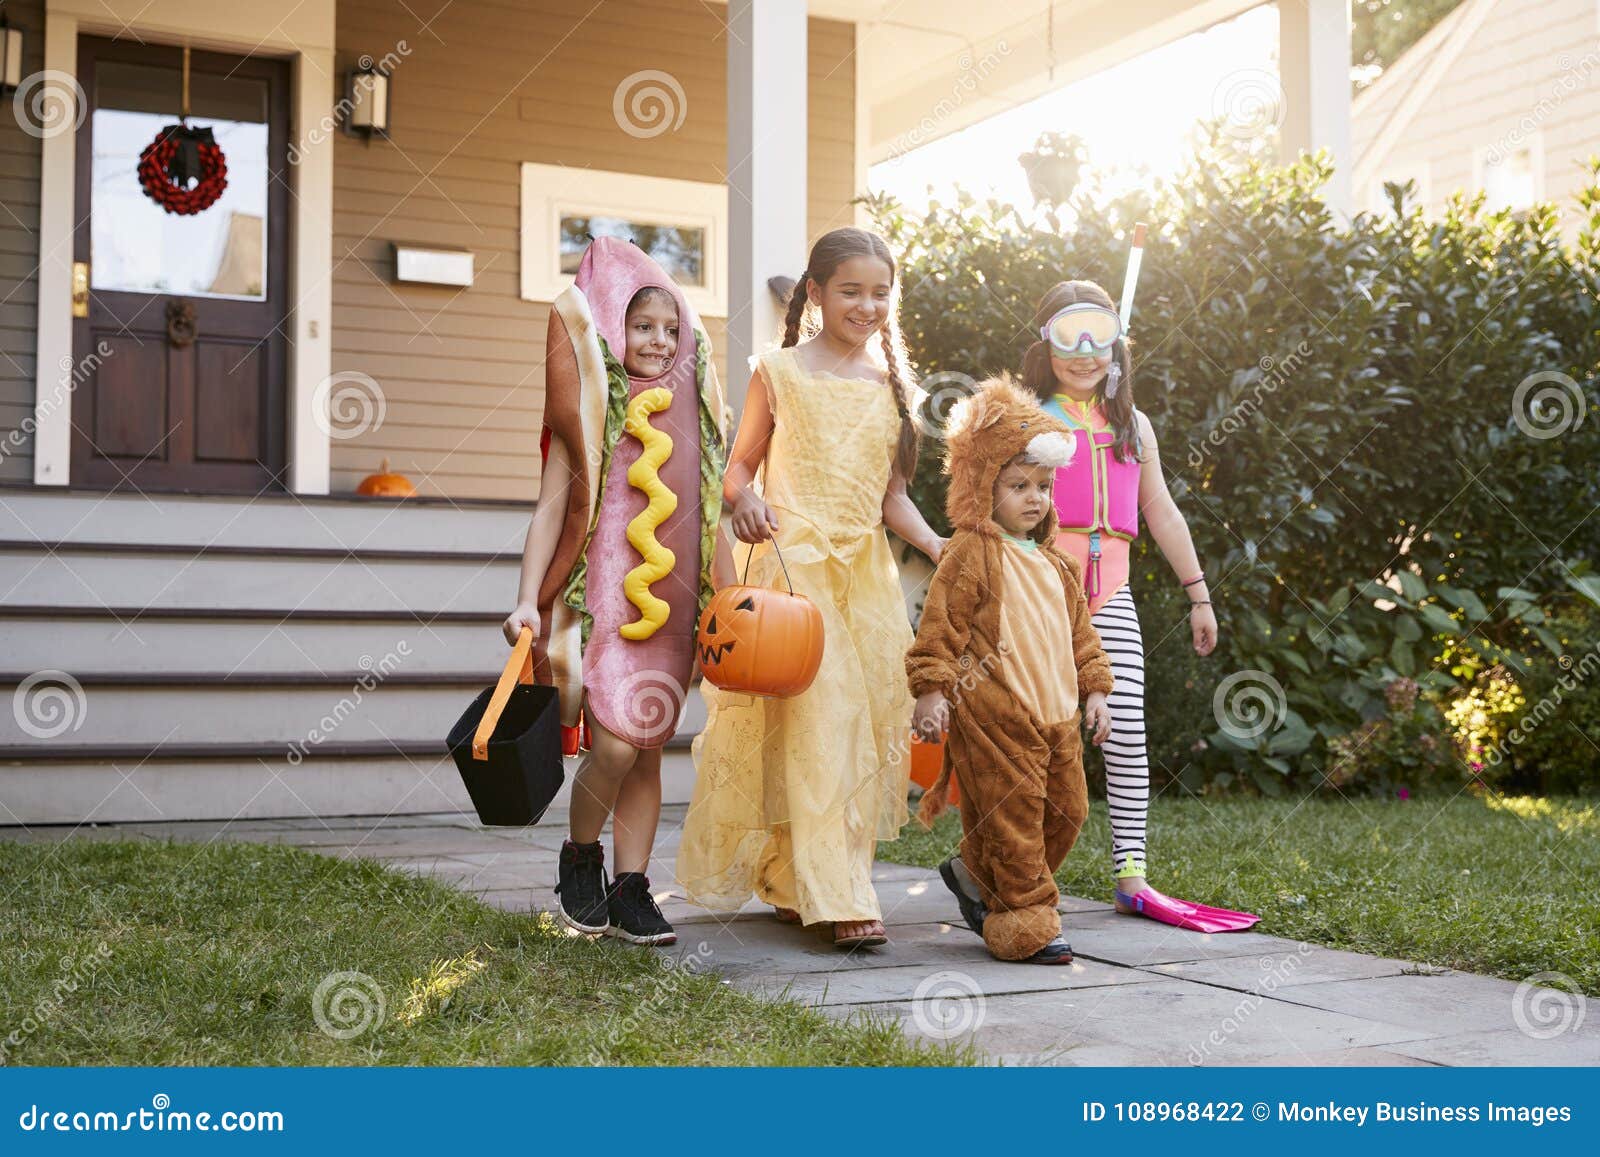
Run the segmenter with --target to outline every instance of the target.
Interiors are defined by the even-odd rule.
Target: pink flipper
[[[1206,933],[1216,933],[1246,930],[1261,919],[1257,915],[1199,904],[1168,897],[1149,886],[1132,896],[1117,891],[1117,899],[1135,913],[1168,925]]]

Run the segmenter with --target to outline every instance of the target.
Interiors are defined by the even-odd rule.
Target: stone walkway
[[[689,907],[671,888],[670,878],[684,807],[665,808],[655,871],[657,897],[679,931],[679,947],[748,990],[817,1004],[834,1016],[870,1009],[899,1019],[909,1035],[971,1042],[1002,1063],[1076,1065],[1600,1065],[1600,1017],[1585,1019],[1582,998],[1544,988],[1538,1001],[1515,983],[1312,946],[1258,932],[1205,936],[1118,915],[1104,902],[1067,897],[1063,922],[1079,959],[1069,968],[997,963],[957,920],[955,906],[934,871],[884,863],[874,872],[892,942],[887,948],[841,953],[817,932],[780,925],[754,904],[730,920]],[[0,839],[137,838],[290,844],[342,858],[360,856],[449,882],[507,911],[551,910],[557,853],[565,832],[565,814],[530,829],[484,829],[469,815],[126,824],[77,829],[0,829]]]

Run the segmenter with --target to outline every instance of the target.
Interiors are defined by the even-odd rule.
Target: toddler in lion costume
[[[953,410],[947,428],[948,512],[954,530],[930,586],[916,639],[905,660],[911,692],[917,697],[914,725],[925,738],[948,731],[944,767],[918,812],[925,826],[946,806],[950,774],[958,782],[963,833],[958,856],[941,865],[941,875],[958,899],[963,917],[998,959],[1054,964],[1072,962],[1071,948],[1062,938],[1055,873],[1076,840],[1088,812],[1080,725],[1091,726],[1097,745],[1110,733],[1111,665],[1090,619],[1079,563],[1055,546],[1056,519],[1051,493],[1055,469],[1070,462],[1074,444],[1065,425],[1044,412],[1033,397],[1005,380],[990,380]]]

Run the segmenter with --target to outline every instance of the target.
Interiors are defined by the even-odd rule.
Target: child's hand
[[[1101,692],[1094,692],[1085,697],[1084,724],[1093,731],[1092,742],[1097,746],[1103,744],[1111,733],[1112,719],[1105,694]]]
[[[1194,649],[1200,656],[1207,656],[1213,651],[1217,643],[1218,631],[1217,621],[1210,605],[1198,605],[1191,607],[1190,618]]]
[[[759,497],[746,491],[735,505],[731,520],[736,537],[742,542],[753,544],[768,540],[778,528],[776,516],[769,506]]]
[[[541,618],[536,606],[529,603],[521,603],[503,622],[502,629],[508,644],[515,646],[523,626],[531,628],[535,641],[539,638],[541,627]]]
[[[948,729],[949,719],[949,703],[942,692],[936,690],[928,692],[917,698],[913,718],[913,727],[918,736],[926,741],[937,742]]]

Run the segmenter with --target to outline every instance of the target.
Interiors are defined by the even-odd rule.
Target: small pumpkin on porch
[[[823,625],[819,609],[803,595],[758,586],[730,585],[716,592],[701,615],[696,638],[698,662],[705,679],[723,690],[769,697],[789,697],[809,688],[820,666],[823,650]]]
[[[363,496],[395,497],[400,498],[413,497],[416,493],[415,487],[404,475],[389,472],[389,461],[386,457],[380,464],[380,472],[366,477],[358,485],[356,493]]]

